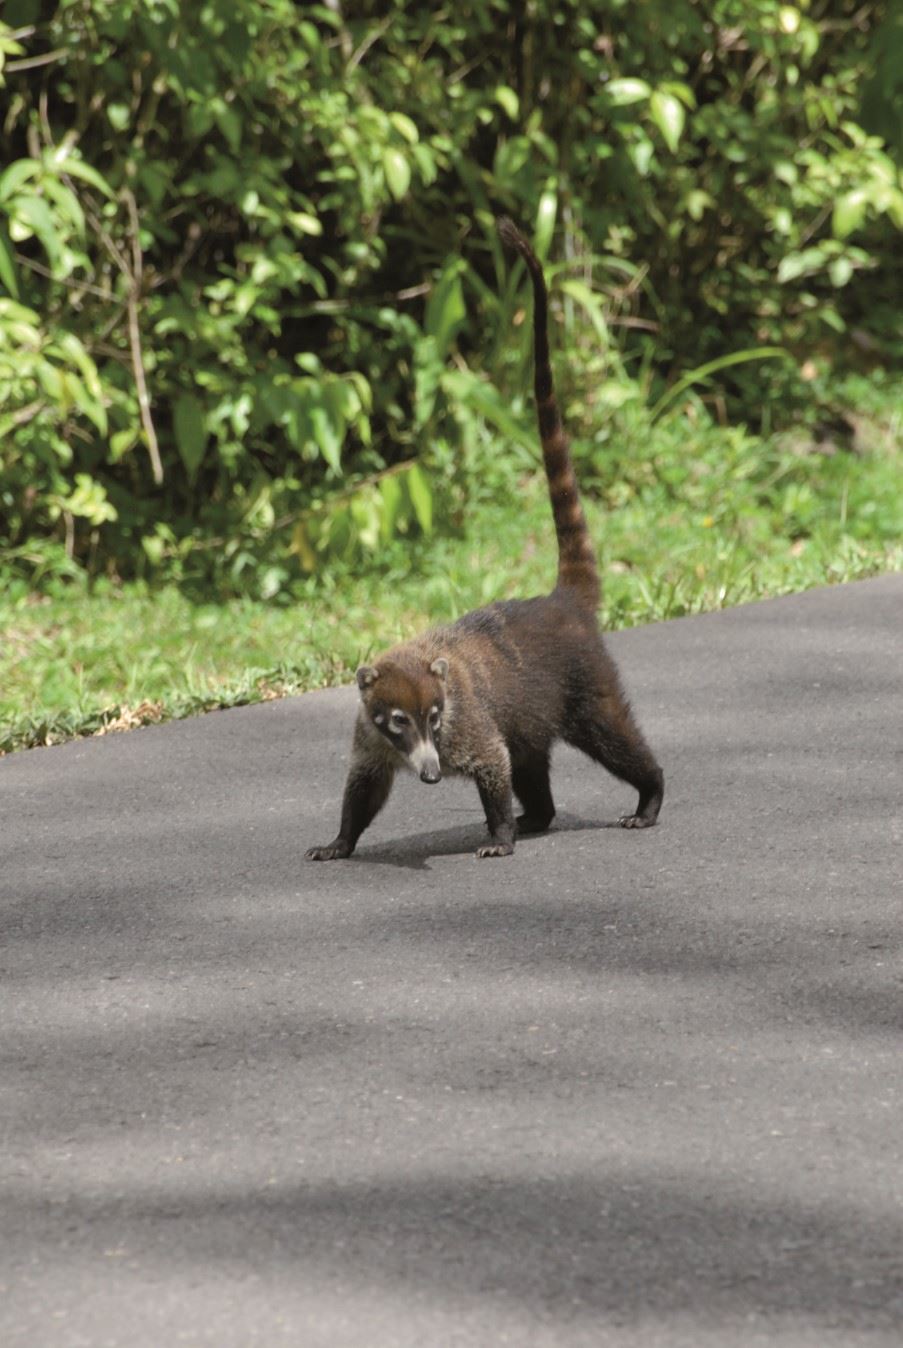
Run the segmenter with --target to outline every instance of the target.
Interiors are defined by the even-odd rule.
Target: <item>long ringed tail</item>
[[[581,503],[568,440],[564,430],[554,390],[549,352],[547,292],[542,267],[528,241],[510,219],[503,217],[497,221],[500,236],[504,244],[516,250],[526,263],[532,282],[534,297],[534,383],[541,443],[559,549],[558,588],[574,591],[583,603],[595,610],[600,599],[600,584],[595,555]]]

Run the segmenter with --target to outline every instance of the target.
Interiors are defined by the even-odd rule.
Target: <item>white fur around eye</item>
[[[381,713],[375,713],[373,717],[374,724],[379,726],[383,725],[385,721],[385,716]]]

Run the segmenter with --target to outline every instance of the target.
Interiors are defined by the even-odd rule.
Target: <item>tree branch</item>
[[[128,188],[123,193],[129,215],[132,256],[131,285],[128,300],[128,326],[133,369],[142,423],[147,442],[155,485],[161,485],[164,477],[145,374],[140,332],[138,303],[141,291],[143,264],[139,235],[140,225],[135,197]]]

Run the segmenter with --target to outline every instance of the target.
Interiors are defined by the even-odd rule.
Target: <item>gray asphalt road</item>
[[[292,1345],[329,1348],[516,1345],[530,1348],[893,1345],[903,1343],[903,865],[901,859],[903,575],[618,634],[611,644],[669,782],[660,827],[638,834],[602,826],[632,804],[632,794],[576,754],[559,752],[553,777],[561,824],[501,862],[473,859],[483,825],[474,789],[405,781],[350,863],[302,862],[303,848],[334,835],[355,698],[345,689],[12,757],[0,763],[2,986],[0,1017],[0,1343],[34,1348]]]

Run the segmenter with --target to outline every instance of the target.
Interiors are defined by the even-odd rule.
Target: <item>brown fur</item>
[[[478,787],[489,827],[489,842],[478,849],[479,857],[511,854],[516,834],[547,829],[556,813],[548,780],[552,743],[563,738],[639,790],[638,810],[620,821],[625,828],[654,825],[663,796],[663,776],[634,719],[596,623],[599,579],[569,449],[556,402],[549,359],[547,300],[542,268],[525,238],[508,219],[499,221],[500,237],[523,257],[530,274],[534,293],[535,387],[542,447],[559,550],[558,582],[551,594],[540,598],[495,603],[402,644],[358,671],[361,700],[339,832],[332,844],[308,850],[308,859],[323,860],[351,855],[358,838],[387,799],[397,769],[414,765],[424,781],[437,782],[440,771],[469,776]],[[524,811],[515,822],[511,796],[519,799]]]

